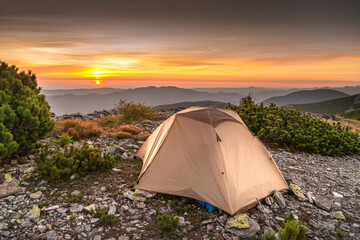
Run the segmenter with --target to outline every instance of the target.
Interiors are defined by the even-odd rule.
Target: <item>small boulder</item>
[[[298,199],[298,200],[302,201],[306,201],[307,199],[303,193],[300,187],[297,185],[293,183],[290,183],[289,188],[290,186],[291,191],[295,194]]]
[[[274,191],[273,197],[278,204],[280,208],[285,208],[286,204],[285,200],[280,192],[276,190],[277,191]]]
[[[17,193],[23,193],[25,192],[25,188],[23,187],[19,187],[17,183],[13,182],[10,183],[6,182],[0,185],[0,198],[4,197]]]
[[[27,217],[32,219],[36,219],[40,217],[40,210],[38,206],[36,205],[34,205],[32,209],[26,214]]]
[[[331,210],[332,202],[323,197],[319,196],[315,198],[315,204],[320,208],[324,210],[329,211]]]
[[[30,194],[30,198],[34,199],[38,199],[42,196],[42,192],[41,191],[37,191],[37,192]]]
[[[225,228],[230,232],[237,236],[247,238],[252,237],[260,230],[260,226],[255,220],[251,218],[246,214],[240,214],[228,219]]]
[[[77,197],[78,195],[79,197],[80,191],[78,190],[74,190],[71,194],[71,196]]]
[[[76,204],[72,204],[70,210],[72,213],[76,213],[80,212],[84,209],[83,205]]]
[[[336,198],[343,198],[343,195],[339,194],[341,193],[333,192],[333,196]]]

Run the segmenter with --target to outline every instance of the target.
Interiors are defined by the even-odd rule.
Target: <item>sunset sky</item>
[[[190,0],[128,0],[95,0],[0,0],[0,59],[10,64],[15,64],[24,70],[32,69],[38,76],[39,85],[46,89],[63,88],[120,87],[155,86],[204,87],[242,87],[251,86],[284,87],[340,86],[360,84],[360,0],[236,0],[232,1]]]

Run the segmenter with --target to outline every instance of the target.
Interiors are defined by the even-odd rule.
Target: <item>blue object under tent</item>
[[[198,200],[195,199],[196,203],[197,202],[202,206],[206,208],[211,212],[215,211],[216,209],[217,211],[217,208],[209,204],[202,201]]]

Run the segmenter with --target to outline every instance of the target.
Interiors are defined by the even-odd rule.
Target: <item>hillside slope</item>
[[[264,105],[270,105],[270,103],[274,103],[278,106],[283,106],[289,104],[302,104],[320,102],[333,99],[341,98],[349,96],[348,94],[336,90],[328,89],[318,89],[314,90],[306,90],[293,92],[283,96],[272,97],[264,101],[263,100]]]
[[[359,94],[351,96],[338,99],[335,99],[316,103],[304,104],[296,104],[288,105],[285,107],[294,108],[299,108],[301,111],[317,113],[330,114],[342,114],[358,109],[360,109],[360,94]]]

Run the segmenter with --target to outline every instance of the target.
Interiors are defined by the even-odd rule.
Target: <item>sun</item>
[[[96,80],[95,83],[96,85],[100,85],[101,83],[101,81],[100,80]]]

